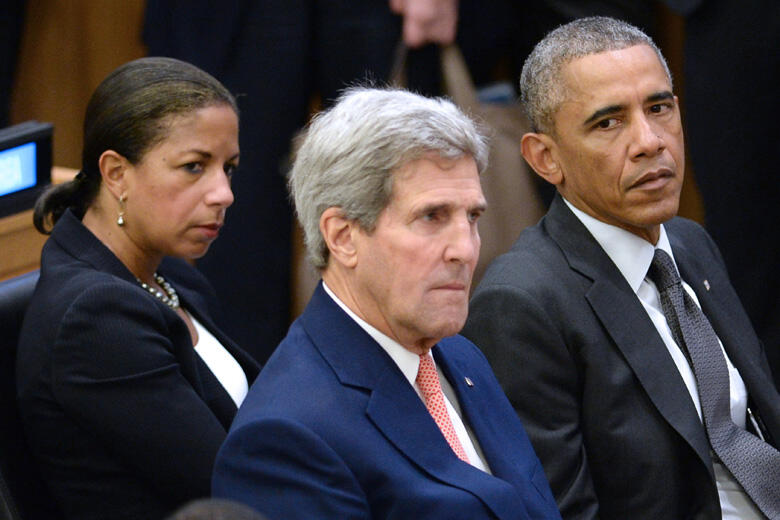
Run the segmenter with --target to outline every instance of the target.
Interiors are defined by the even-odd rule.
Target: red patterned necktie
[[[455,431],[446,407],[437,372],[430,353],[420,355],[420,362],[416,382],[422,394],[428,410],[455,454],[463,461],[469,463],[468,457]]]

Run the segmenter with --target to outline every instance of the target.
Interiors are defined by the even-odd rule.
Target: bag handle
[[[476,88],[461,51],[456,44],[451,44],[440,48],[441,69],[445,92],[452,98],[456,105],[472,113],[477,113],[479,109],[480,104],[478,100]]]
[[[441,72],[443,82],[444,92],[452,98],[456,105],[473,113],[478,110],[479,104],[476,89],[462,53],[455,43],[439,47]],[[392,86],[400,88],[407,88],[406,73],[406,61],[409,49],[401,39],[396,47],[389,81]]]

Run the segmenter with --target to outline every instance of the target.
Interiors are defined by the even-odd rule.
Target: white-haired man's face
[[[470,156],[454,161],[434,157],[412,161],[394,173],[393,194],[387,207],[381,212],[374,232],[356,231],[355,301],[359,308],[359,313],[366,321],[410,350],[419,353],[425,352],[442,338],[458,333],[465,323],[472,275],[478,259],[480,244],[477,222],[486,205],[476,164]]]

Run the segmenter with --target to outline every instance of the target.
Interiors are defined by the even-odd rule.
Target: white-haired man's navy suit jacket
[[[327,519],[412,518],[443,519],[558,519],[559,513],[539,461],[521,425],[480,350],[460,335],[444,339],[432,350],[436,362],[454,388],[466,423],[470,426],[478,440],[492,475],[457,459],[415,391],[385,351],[318,286],[303,315],[292,326],[251,389],[218,456],[213,483],[213,495],[245,502],[274,519]]]

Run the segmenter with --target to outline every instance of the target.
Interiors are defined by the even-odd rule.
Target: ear
[[[118,199],[127,192],[127,181],[125,174],[130,165],[126,158],[113,150],[106,150],[101,155],[98,161],[98,165],[101,173],[102,182],[113,195]]]
[[[563,179],[563,174],[556,156],[556,143],[549,135],[541,133],[525,133],[521,141],[521,151],[523,156],[536,173],[548,182],[554,185],[558,185],[562,183]]]
[[[331,258],[348,268],[354,268],[357,264],[357,251],[353,238],[353,233],[359,229],[356,222],[344,218],[341,208],[337,207],[329,207],[322,214],[320,218],[319,225],[320,231],[326,243],[329,250],[329,254]]]

